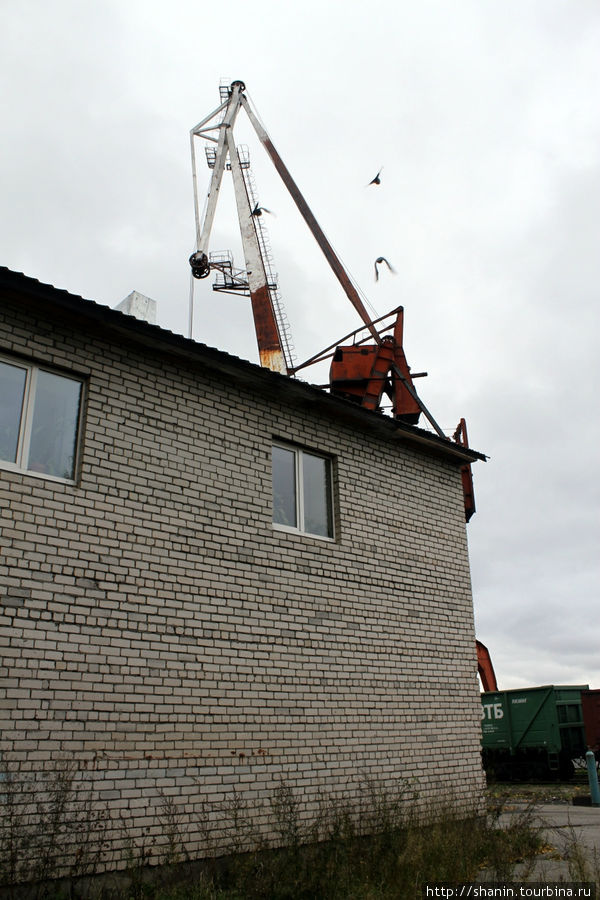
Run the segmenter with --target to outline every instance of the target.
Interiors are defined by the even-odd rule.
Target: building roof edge
[[[57,309],[100,323],[107,329],[127,339],[189,359],[193,359],[210,368],[233,377],[243,376],[246,382],[258,388],[268,387],[271,393],[288,395],[308,404],[326,409],[328,413],[367,430],[374,430],[395,440],[402,440],[463,464],[488,459],[485,455],[426,430],[365,409],[345,399],[333,396],[320,387],[273,372],[256,364],[232,355],[117,310],[4,267],[0,267],[0,287],[37,300],[51,303]]]

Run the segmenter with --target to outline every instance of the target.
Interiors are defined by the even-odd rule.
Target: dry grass
[[[392,791],[384,790],[373,780],[362,778],[359,800],[323,798],[319,811],[309,824],[301,819],[301,799],[284,780],[278,783],[268,804],[275,841],[269,846],[253,827],[255,810],[235,791],[223,808],[223,833],[219,836],[229,849],[228,856],[192,863],[186,858],[184,819],[173,797],[159,797],[157,818],[162,834],[159,857],[143,839],[133,839],[124,824],[120,846],[128,868],[117,876],[88,877],[105,866],[106,811],[84,790],[74,765],[62,762],[40,775],[21,775],[16,767],[9,771],[0,789],[3,819],[0,843],[0,877],[3,895],[18,898],[75,898],[95,895],[106,900],[288,900],[349,900],[378,900],[420,897],[423,882],[476,881],[483,868],[491,878],[509,880],[516,864],[540,852],[541,836],[528,813],[518,815],[508,826],[498,827],[500,805],[494,800],[487,815],[458,815],[451,803],[420,811],[402,782]],[[69,878],[56,879],[66,852],[70,863]]]

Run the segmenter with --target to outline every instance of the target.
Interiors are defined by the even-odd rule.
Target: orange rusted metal
[[[476,510],[474,494],[473,481],[471,465],[467,464],[461,468],[461,474],[464,498],[465,506],[465,519],[468,522]]]
[[[288,374],[282,350],[280,338],[271,303],[268,288],[265,284],[250,292],[250,296],[261,365],[283,374]]]
[[[482,686],[484,691],[498,691],[498,687],[496,678],[489,651],[487,647],[476,639],[477,658],[478,672],[481,679]]]
[[[374,361],[377,355],[378,347],[373,345],[336,346],[330,369],[330,378],[332,393],[342,396],[360,403],[364,395],[367,383],[373,367]]]
[[[387,389],[387,380],[391,365],[394,361],[395,351],[394,342],[393,338],[386,337],[376,350],[376,352],[363,397],[362,404],[365,408],[375,410],[379,407],[382,394]]]
[[[333,356],[330,371],[331,392],[359,403],[367,409],[376,410],[380,408],[382,396],[386,394],[392,400],[392,413],[398,419],[413,424],[417,423],[422,409],[415,398],[412,380],[402,345],[403,323],[403,308],[397,309],[393,335],[384,336],[378,345],[366,344],[337,347]]]
[[[414,395],[414,387],[409,368],[403,348],[403,326],[404,310],[401,306],[398,311],[394,328],[394,345],[395,349],[394,356],[395,368],[392,373],[393,385],[393,416],[409,424],[418,424],[421,408]],[[408,390],[407,384],[412,388],[412,392]]]
[[[466,464],[460,468],[464,498],[465,516],[466,521],[469,522],[476,509],[471,464]],[[454,441],[465,447],[469,446],[465,419],[462,417],[453,436]]]

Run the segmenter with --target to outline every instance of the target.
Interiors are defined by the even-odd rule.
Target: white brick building
[[[460,465],[481,456],[422,430],[367,411],[324,392],[2,268],[0,272],[0,494],[1,498],[0,635],[4,665],[0,688],[2,750],[35,770],[54,758],[72,758],[85,765],[103,801],[149,835],[156,827],[156,791],[172,792],[185,815],[190,850],[201,849],[200,810],[215,824],[234,790],[252,802],[265,797],[283,778],[309,808],[320,792],[352,794],[361,772],[388,786],[407,778],[424,799],[448,792],[466,806],[476,802],[482,788],[479,691]]]

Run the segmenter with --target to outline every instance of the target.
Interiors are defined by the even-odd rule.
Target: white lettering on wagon
[[[503,718],[504,714],[501,703],[487,703],[482,705],[482,719],[494,719],[498,720]]]

